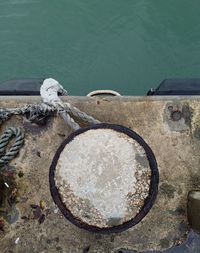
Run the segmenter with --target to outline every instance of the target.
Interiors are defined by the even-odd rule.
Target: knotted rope
[[[96,124],[100,123],[100,121],[91,116],[68,103],[64,103],[59,97],[58,94],[62,94],[67,95],[67,92],[55,79],[49,78],[45,79],[41,87],[40,93],[43,102],[38,104],[29,104],[19,108],[0,108],[0,124],[9,119],[13,115],[26,115],[28,119],[32,122],[36,119],[40,118],[40,121],[43,117],[54,115],[55,113],[59,114],[70,127],[74,130],[76,130],[80,128],[79,124],[69,115],[71,115],[82,120],[91,124]]]
[[[24,133],[22,129],[18,127],[11,127],[7,129],[6,129],[0,138],[0,157],[1,155],[0,162],[0,169],[4,166],[10,161],[17,156],[18,153],[24,142]],[[6,152],[6,148],[9,142],[12,138],[14,136],[16,137],[15,141],[12,145],[10,149]]]
[[[40,91],[41,97],[44,103],[51,106],[55,107],[66,123],[74,130],[76,130],[80,128],[79,124],[76,122],[74,120],[69,114],[69,113],[79,118],[84,121],[85,121],[89,122],[87,123],[96,124],[101,122],[97,120],[91,116],[81,111],[77,108],[73,106],[68,103],[63,103],[61,99],[59,98],[58,93],[67,95],[68,94],[66,90],[55,79],[49,78],[45,79],[41,87]]]
[[[95,124],[100,123],[100,121],[91,116],[75,107],[67,103],[62,102],[58,95],[59,94],[64,95],[68,95],[67,91],[54,79],[49,78],[45,79],[41,87],[40,92],[43,102],[38,104],[31,104],[18,108],[0,108],[0,124],[9,119],[13,115],[26,115],[31,122],[39,118],[40,120],[47,116],[50,116],[56,113],[58,113],[70,127],[74,130],[76,130],[80,128],[79,124],[69,115],[72,115],[78,118],[91,124]],[[0,138],[0,169],[4,166],[10,161],[15,158],[18,153],[24,142],[24,133],[21,128],[15,127],[10,127],[4,132]],[[10,140],[14,135],[16,139],[14,143],[11,147],[7,153],[6,148]]]

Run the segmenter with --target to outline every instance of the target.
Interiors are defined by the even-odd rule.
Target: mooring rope
[[[69,116],[71,115],[67,114],[65,110],[60,110],[59,113],[64,120],[67,125],[72,129],[74,130],[78,130],[80,127],[78,123],[74,121],[75,120],[71,117]]]
[[[1,124],[5,121],[6,121],[13,115],[26,115],[29,121],[34,121],[38,116],[42,117],[42,116],[44,117],[52,115],[57,111],[56,108],[53,107],[43,103],[39,103],[41,104],[29,104],[19,108],[0,108],[0,124]]]
[[[8,164],[8,162],[15,158],[19,152],[19,151],[22,146],[24,142],[24,132],[21,128],[17,127],[11,127],[7,129],[6,129],[0,138],[0,157],[1,155],[0,162],[0,168],[7,164]],[[9,142],[14,135],[16,137],[15,141],[12,145],[10,149],[6,153],[6,148]]]
[[[87,113],[83,112],[77,108],[73,106],[68,103],[65,103],[65,109],[67,113],[70,113],[76,117],[81,119],[82,120],[87,122],[91,124],[96,124],[101,123],[101,122],[90,115],[86,114]]]
[[[68,103],[63,103],[61,99],[59,98],[58,93],[64,94],[67,95],[68,93],[63,87],[63,86],[58,83],[59,82],[54,79],[50,78],[46,79],[45,79],[41,87],[40,93],[42,99],[45,104],[55,107],[66,123],[74,130],[76,130],[80,128],[79,124],[76,122],[74,120],[69,114],[69,113],[76,117],[80,118],[80,119],[89,123],[94,124],[100,123],[101,122],[97,120],[91,116],[81,111],[77,108],[73,106]]]
[[[46,117],[54,115],[56,113],[60,115],[64,120],[68,126],[75,130],[79,129],[80,126],[71,116],[78,118],[91,124],[95,124],[100,123],[100,121],[91,116],[68,103],[64,103],[59,97],[58,94],[64,95],[68,95],[67,91],[55,79],[49,78],[45,79],[41,87],[40,92],[42,100],[42,103],[34,104],[29,104],[22,107],[16,108],[0,108],[0,124],[6,121],[13,115],[25,115],[31,123],[37,120],[41,120]],[[0,168],[1,168],[14,158],[15,158],[18,153],[24,142],[24,133],[22,129],[18,127],[11,127],[6,129],[0,138]],[[14,135],[16,140],[9,150],[6,153],[6,148],[9,142]]]
[[[100,123],[100,121],[91,116],[75,107],[68,103],[63,102],[58,95],[61,94],[68,95],[67,91],[55,79],[49,78],[44,80],[43,84],[42,84],[40,92],[42,100],[42,103],[34,104],[29,104],[19,108],[0,108],[0,124],[9,119],[13,115],[25,115],[31,123],[32,122],[37,119],[41,120],[47,116],[51,116],[56,113],[60,115],[64,120],[68,126],[75,130],[79,129],[80,125],[71,117],[73,116],[91,124],[96,124]]]

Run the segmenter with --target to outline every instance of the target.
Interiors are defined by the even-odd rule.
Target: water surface
[[[200,24],[199,20],[200,6],[200,0],[162,0],[52,0],[0,0],[0,81],[14,78],[33,77],[53,77],[59,80],[72,95],[84,95],[95,89],[113,89],[123,94],[134,95],[143,95],[151,86],[157,86],[162,79],[172,77],[200,77]]]

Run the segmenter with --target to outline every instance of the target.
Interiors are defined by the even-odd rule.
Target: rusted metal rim
[[[85,229],[92,232],[101,233],[114,233],[121,232],[135,225],[141,221],[145,217],[152,207],[156,198],[158,190],[159,178],[159,174],[155,157],[151,149],[145,141],[136,133],[128,128],[121,125],[110,124],[106,123],[102,123],[100,124],[96,124],[89,127],[83,128],[76,131],[69,135],[63,142],[58,149],[53,159],[52,163],[50,167],[49,175],[50,191],[53,199],[55,203],[59,208],[63,215],[72,223],[80,228]],[[146,154],[149,164],[151,171],[151,180],[149,192],[149,195],[140,211],[135,217],[128,221],[122,224],[116,226],[110,227],[101,228],[96,226],[89,225],[85,223],[73,216],[73,215],[70,211],[65,205],[62,201],[60,194],[56,186],[55,179],[55,169],[61,153],[67,144],[71,142],[76,136],[85,132],[92,129],[111,129],[121,133],[123,133],[134,139],[136,141],[142,146]]]

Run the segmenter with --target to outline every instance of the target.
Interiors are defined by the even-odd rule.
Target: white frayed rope
[[[40,94],[42,99],[44,103],[55,106],[55,107],[60,106],[60,107],[64,107],[64,105],[58,95],[58,93],[62,94],[63,95],[68,95],[68,94],[66,90],[64,90],[63,86],[56,80],[52,78],[47,78],[49,79],[45,79],[40,89]]]
[[[76,122],[74,120],[69,114],[70,113],[79,118],[90,123],[95,124],[100,123],[101,122],[83,112],[78,109],[78,108],[74,107],[68,103],[63,103],[59,96],[58,95],[59,93],[63,95],[68,95],[68,93],[58,81],[52,78],[47,78],[49,79],[45,79],[41,87],[40,92],[43,103],[47,104],[47,105],[55,107],[60,115],[61,115],[66,123],[74,130],[76,130],[80,128],[79,124]]]

